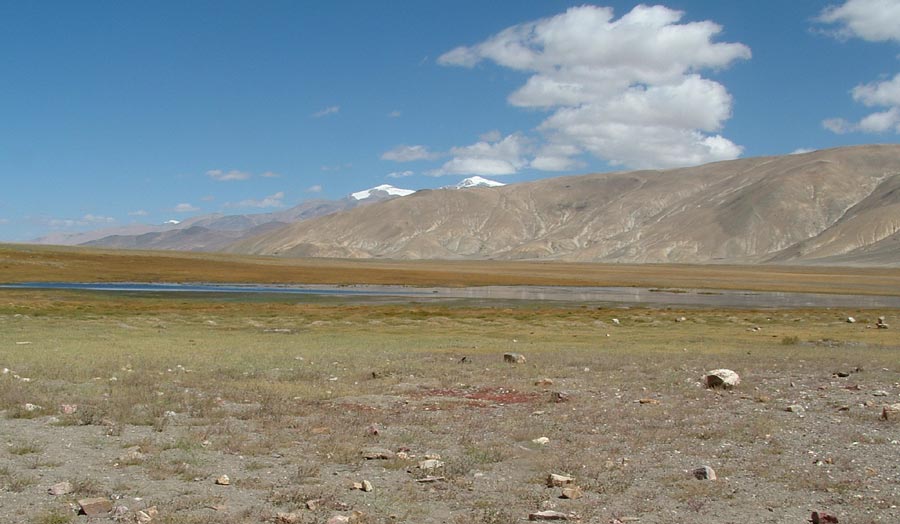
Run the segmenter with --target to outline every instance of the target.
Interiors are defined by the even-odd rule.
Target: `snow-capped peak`
[[[453,187],[458,189],[462,189],[476,187],[498,187],[506,185],[506,184],[478,176],[475,176],[464,179]]]
[[[350,197],[356,200],[364,200],[372,197],[374,192],[381,192],[386,193],[391,196],[406,196],[416,192],[415,191],[406,189],[397,188],[388,184],[384,184],[369,189],[357,192],[351,194]]]

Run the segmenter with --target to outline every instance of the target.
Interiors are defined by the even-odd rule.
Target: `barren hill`
[[[758,262],[900,265],[900,145],[874,145],[841,148],[787,156],[750,158],[671,170],[606,173],[547,179],[529,183],[464,191],[442,190],[422,191],[410,196],[289,225],[230,245],[229,252],[294,256],[425,259],[547,259],[614,262]]]

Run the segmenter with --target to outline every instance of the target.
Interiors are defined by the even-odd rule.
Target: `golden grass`
[[[451,287],[497,285],[585,286],[609,286],[714,289],[887,295],[900,295],[900,268],[801,267],[795,266],[660,265],[621,265],[553,262],[486,261],[408,261],[384,260],[304,259],[171,252],[123,251],[84,248],[17,245],[0,245],[0,282],[53,281],[82,282],[188,282],[333,284],[337,285],[368,284]]]

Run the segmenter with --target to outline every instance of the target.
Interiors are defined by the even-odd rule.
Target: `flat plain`
[[[359,523],[515,523],[544,510],[584,523],[806,522],[814,511],[851,523],[897,522],[900,515],[900,421],[883,415],[885,405],[900,403],[900,314],[897,310],[644,308],[595,303],[455,301],[393,304],[347,302],[339,298],[130,294],[0,289],[0,371],[0,439],[0,521],[34,523],[137,521],[145,514],[157,523],[325,522],[339,515]],[[12,246],[0,249],[0,281],[202,281],[209,282],[380,283],[419,285],[611,285],[900,294],[897,270],[710,266],[600,266],[572,264],[306,261],[202,255],[109,252]],[[700,381],[704,373],[717,367],[736,370],[743,381],[733,389],[708,389]],[[107,498],[116,509],[95,519],[76,513],[78,499]],[[717,480],[697,480],[692,471],[704,465],[716,470]],[[573,478],[571,486],[548,486],[550,473]],[[525,363],[504,363],[504,352],[524,355]],[[52,496],[47,489],[66,481],[69,492]],[[889,329],[875,327],[881,315]]]

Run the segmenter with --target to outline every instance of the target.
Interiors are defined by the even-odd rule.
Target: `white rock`
[[[550,440],[549,438],[545,437],[541,437],[534,439],[531,441],[535,444],[541,445],[545,445],[549,444]]]
[[[726,388],[731,388],[739,384],[741,380],[739,375],[731,369],[716,369],[706,373],[703,379],[703,383],[708,387],[713,388],[717,387]]]

